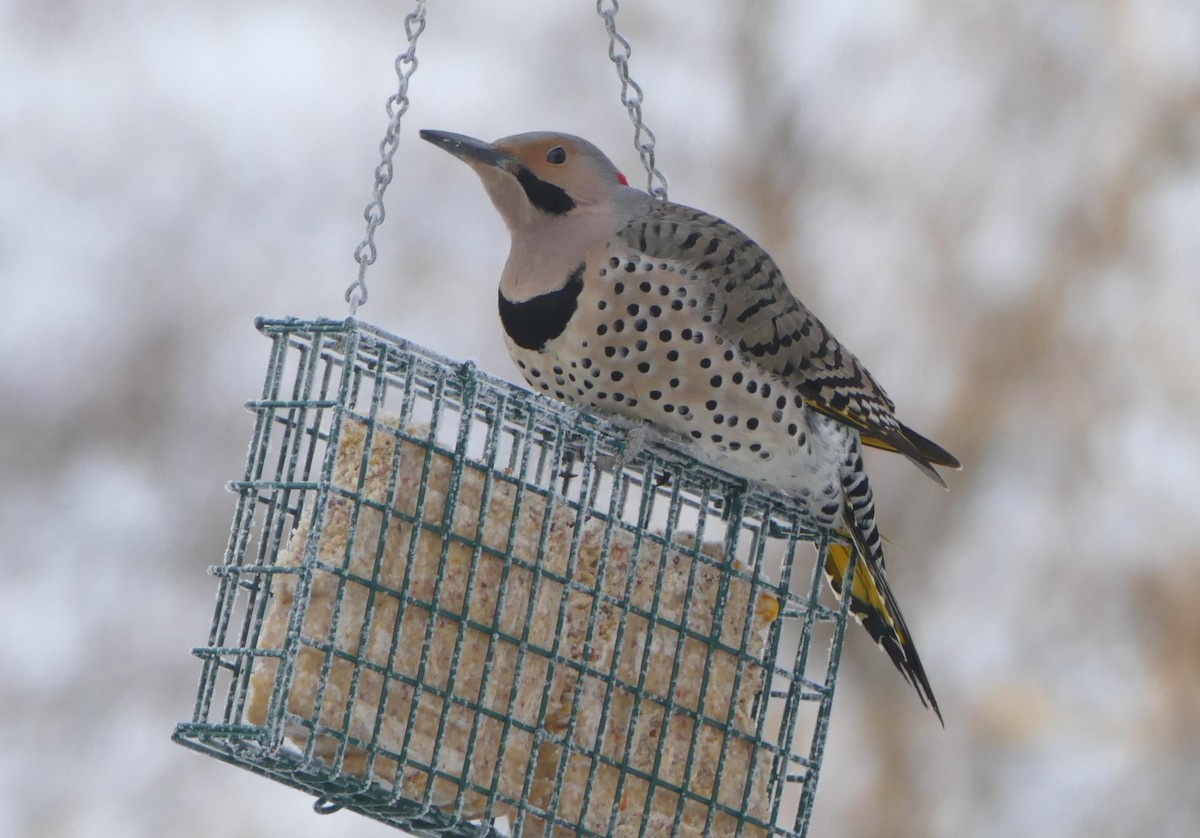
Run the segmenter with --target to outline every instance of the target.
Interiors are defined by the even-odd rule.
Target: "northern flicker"
[[[458,134],[424,130],[420,136],[463,160],[477,173],[511,234],[511,249],[499,283],[499,310],[508,350],[530,386],[564,401],[647,422],[681,441],[698,460],[795,497],[814,521],[848,535],[861,557],[852,592],[851,611],[940,719],[940,712],[912,638],[888,584],[871,491],[861,456],[864,445],[901,453],[944,487],[934,466],[960,467],[954,456],[901,423],[894,415],[894,404],[862,364],[790,293],[776,264],[760,246],[731,224],[701,211],[659,200],[629,185],[616,166],[592,143],[571,135],[541,132],[516,135],[488,143]],[[840,593],[850,553],[834,545],[824,567],[834,589]]]

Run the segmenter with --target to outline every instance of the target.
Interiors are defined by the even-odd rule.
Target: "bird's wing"
[[[765,250],[739,230],[715,216],[676,204],[661,203],[623,229],[618,236],[625,245],[638,249],[655,259],[673,262],[681,274],[707,286],[707,315],[720,334],[762,367],[788,382],[811,407],[860,431],[864,444],[904,454],[927,475],[945,486],[933,465],[959,467],[959,461],[939,446],[902,424],[894,415],[894,403],[867,370],[789,290],[778,267]]]

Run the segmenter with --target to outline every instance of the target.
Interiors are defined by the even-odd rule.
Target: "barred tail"
[[[849,537],[860,557],[852,583],[850,610],[879,647],[888,654],[895,665],[917,692],[922,704],[933,709],[944,726],[944,721],[908,628],[886,578],[881,539],[875,523],[872,494],[862,463],[860,448],[856,443],[851,451],[852,465],[843,476],[845,533]],[[851,553],[848,545],[830,545],[824,568],[831,587],[840,596]]]

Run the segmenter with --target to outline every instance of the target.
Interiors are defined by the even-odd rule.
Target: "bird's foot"
[[[637,423],[628,426],[623,438],[618,444],[616,453],[612,455],[598,455],[596,459],[596,466],[602,470],[617,473],[631,465],[641,453],[645,451],[651,443],[661,439],[661,433],[655,430],[651,425],[644,423]]]

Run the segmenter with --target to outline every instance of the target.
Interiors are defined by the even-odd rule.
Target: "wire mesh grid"
[[[815,791],[848,609],[825,590],[820,569],[833,535],[812,529],[787,498],[760,491],[659,445],[626,458],[625,435],[610,422],[542,398],[354,320],[288,320],[258,320],[272,344],[262,397],[247,403],[256,420],[225,560],[210,571],[220,580],[209,642],[193,651],[204,664],[193,719],[175,729],[176,741],[319,796],[317,811],[353,810],[420,835],[805,835]]]

